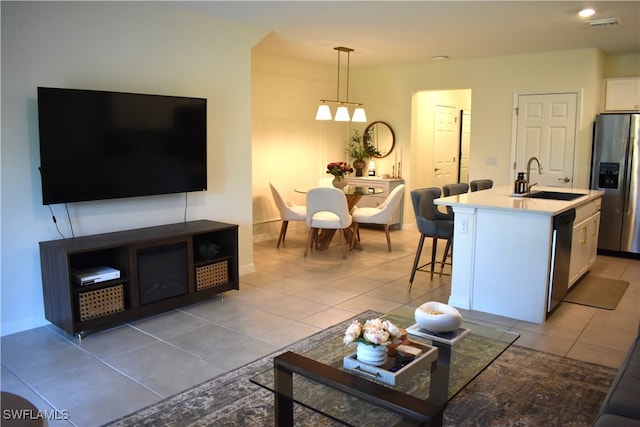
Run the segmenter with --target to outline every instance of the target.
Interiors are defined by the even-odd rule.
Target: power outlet
[[[460,232],[464,234],[467,234],[468,232],[468,220],[466,219],[462,219],[460,222]]]

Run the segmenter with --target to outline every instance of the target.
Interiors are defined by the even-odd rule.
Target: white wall
[[[593,117],[600,112],[601,79],[611,73],[618,75],[639,75],[638,56],[608,57],[595,48],[442,62],[362,68],[351,66],[350,99],[365,103],[368,122],[379,120],[389,123],[396,136],[396,150],[403,153],[403,176],[409,189],[415,188],[417,168],[430,167],[429,160],[417,154],[417,111],[416,92],[428,91],[470,90],[473,117],[471,129],[470,179],[492,178],[498,186],[511,182],[511,148],[514,92],[579,90],[581,95],[577,147],[576,187],[588,187]],[[278,236],[277,212],[268,191],[268,181],[277,177],[291,192],[297,186],[308,185],[317,174],[322,174],[325,162],[333,160],[348,140],[352,128],[358,128],[357,124],[318,123],[313,121],[318,99],[322,97],[335,98],[335,68],[268,55],[254,54],[254,130],[253,139],[254,161],[254,229],[257,240],[263,235]],[[390,173],[394,154],[375,163],[381,173]],[[409,198],[405,198],[405,212],[412,212]],[[496,158],[496,165],[486,164],[487,157]],[[405,224],[412,224],[412,215],[405,215]],[[351,64],[358,63],[356,47]],[[285,148],[293,150],[291,157]]]
[[[208,192],[188,194],[187,219],[211,219],[240,225],[239,249],[241,272],[253,270],[251,192],[251,49],[267,32],[205,16],[191,14],[159,3],[97,2],[1,2],[2,30],[1,215],[1,326],[3,335],[45,324],[40,273],[38,242],[60,238],[47,207],[42,205],[39,167],[36,87],[41,86],[78,88],[201,97],[208,98]],[[162,224],[182,222],[184,213],[184,194],[69,204],[69,212],[76,236]],[[52,208],[62,233],[68,238],[71,234],[64,206],[55,204]]]
[[[414,184],[416,168],[428,167],[417,154],[416,128],[417,118],[412,116],[417,105],[410,100],[417,91],[432,90],[471,89],[472,96],[473,119],[471,125],[470,179],[493,178],[496,185],[504,185],[511,181],[510,155],[513,117],[513,94],[518,91],[546,91],[576,89],[581,90],[582,102],[579,119],[577,187],[588,186],[592,122],[597,111],[596,104],[599,89],[597,73],[600,55],[596,49],[579,50],[485,58],[409,65],[389,66],[360,70],[353,73],[352,79],[358,83],[357,92],[368,86],[363,101],[368,107],[372,97],[385,96],[386,110],[386,120],[392,124],[405,156],[403,173],[408,189],[416,188]],[[486,165],[487,156],[498,160],[495,165]],[[412,212],[407,197],[405,203],[405,212]],[[405,221],[411,221],[411,216],[405,216]]]
[[[605,55],[604,69],[603,73],[604,73],[603,77],[606,78],[633,77],[640,77],[640,54],[635,54],[613,55]]]
[[[327,177],[326,166],[329,162],[347,160],[346,150],[353,128],[357,128],[361,134],[364,127],[362,123],[345,123],[330,121],[315,121],[315,114],[320,99],[336,99],[336,66],[328,65],[254,52],[252,65],[253,69],[253,186],[254,232],[258,239],[277,236],[281,225],[279,214],[273,201],[269,186],[270,182],[277,182],[295,203],[305,204],[305,195],[294,191],[315,186],[320,178]],[[287,233],[306,230],[306,224],[291,222]]]
[[[594,105],[596,80],[597,51],[593,49],[474,59],[423,64],[411,66],[381,67],[377,69],[360,70],[352,77],[361,84],[377,88],[388,95],[389,115],[398,135],[411,135],[411,97],[416,91],[431,90],[472,89],[473,118],[471,129],[471,154],[470,179],[493,177],[496,185],[505,184],[510,181],[510,154],[513,111],[513,94],[517,91],[547,91],[571,89],[581,89],[582,99],[579,134],[580,160],[587,163],[591,139],[591,123],[596,112]],[[588,166],[578,173],[578,186],[585,186],[588,182]],[[485,165],[486,157],[497,157],[497,165]],[[415,141],[411,141],[411,150],[415,150]]]

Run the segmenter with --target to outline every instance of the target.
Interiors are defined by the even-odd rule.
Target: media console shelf
[[[239,288],[238,257],[238,226],[209,220],[200,220],[188,222],[58,240],[39,242],[45,312],[46,319],[68,333],[82,338],[87,332],[106,328],[211,298],[219,293]],[[118,271],[120,277],[96,282],[77,280],[78,273],[107,266]]]

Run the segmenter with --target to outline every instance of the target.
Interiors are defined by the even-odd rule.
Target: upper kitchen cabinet
[[[635,78],[617,78],[605,79],[604,84],[605,94],[604,111],[640,111],[640,77]]]

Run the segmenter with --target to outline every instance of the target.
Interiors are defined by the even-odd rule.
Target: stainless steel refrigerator
[[[633,254],[640,254],[640,214],[638,205],[639,197],[640,168],[639,163],[640,114],[603,114],[596,117],[593,146],[591,180],[591,188],[604,191],[601,210],[601,220],[598,244],[599,251],[604,252],[608,251]]]

